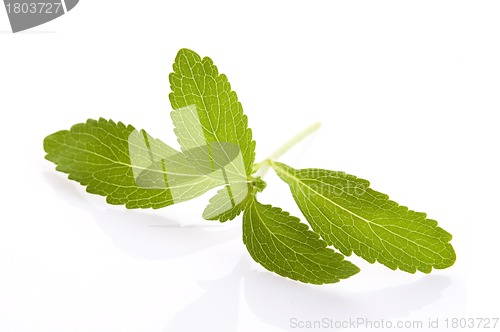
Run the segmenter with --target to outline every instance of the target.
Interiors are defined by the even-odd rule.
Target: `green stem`
[[[311,125],[293,137],[278,149],[274,152],[265,160],[259,163],[254,165],[254,171],[260,171],[260,176],[263,177],[267,171],[270,165],[270,161],[278,159],[280,157],[306,137],[313,133],[321,126],[319,122]]]
[[[271,160],[276,160],[297,144],[306,137],[313,133],[314,132],[320,127],[320,123],[318,122],[311,125],[293,137],[273,153],[266,159]]]

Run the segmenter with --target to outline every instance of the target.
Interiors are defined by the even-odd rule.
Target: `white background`
[[[442,325],[446,317],[500,317],[500,306],[497,268],[500,238],[498,157],[500,94],[500,4],[495,1],[232,1],[81,1],[71,12],[54,21],[19,34],[12,34],[4,8],[0,8],[1,203],[0,242],[0,331],[292,331],[289,319],[314,320],[325,318],[344,320],[366,317],[375,320],[424,320],[439,318]],[[202,220],[201,213],[211,195],[160,210],[133,211],[106,204],[104,198],[87,194],[85,189],[54,170],[54,165],[44,159],[43,137],[90,118],[103,117],[130,123],[176,147],[170,116],[168,76],[177,50],[185,46],[212,58],[237,91],[257,142],[258,161],[310,123],[320,121],[323,128],[281,159],[297,167],[320,167],[344,171],[370,180],[373,188],[418,211],[424,211],[452,234],[458,260],[453,267],[427,275],[403,273],[350,257],[363,272],[338,284],[322,286],[303,285],[270,273],[251,260],[242,242],[240,218],[224,224]],[[286,187],[270,172],[266,178],[269,186],[260,201],[282,207],[300,216]]]

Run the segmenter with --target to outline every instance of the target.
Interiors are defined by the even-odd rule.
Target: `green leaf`
[[[172,92],[169,97],[172,105],[171,117],[174,124],[177,138],[183,152],[202,146],[207,146],[207,156],[203,159],[211,159],[213,164],[217,164],[217,159],[224,160],[226,166],[223,170],[227,185],[211,200],[203,215],[205,219],[225,221],[235,217],[241,212],[248,193],[246,184],[235,184],[251,174],[255,155],[255,143],[252,139],[252,133],[247,124],[247,118],[243,113],[242,107],[224,74],[220,74],[210,58],[206,57],[201,59],[199,55],[189,49],[181,49],[178,53],[173,67],[174,72],[170,74],[170,80]],[[241,154],[233,158],[225,158],[227,148],[238,147]]]
[[[259,177],[249,182],[241,183],[235,183],[231,185],[227,185],[218,191],[216,195],[210,199],[209,204],[203,212],[203,217],[207,220],[217,220],[224,222],[228,220],[232,220],[240,214],[246,207],[251,197],[253,196],[254,192],[262,192],[268,184]],[[242,188],[241,186],[246,186],[246,188]]]
[[[426,218],[426,214],[412,211],[389,200],[388,196],[370,189],[368,181],[344,173],[320,169],[305,169],[297,170],[278,162],[273,162],[272,166],[282,180],[289,184],[293,196],[300,209],[312,227],[327,243],[336,247],[345,255],[349,255],[353,252],[371,263],[377,261],[392,269],[399,269],[412,273],[417,270],[427,273],[431,272],[432,268],[443,269],[454,264],[456,257],[453,248],[449,242],[452,238],[451,234],[437,226],[437,222]]]
[[[248,121],[235,92],[231,90],[231,86],[225,74],[220,74],[210,58],[206,57],[202,59],[193,51],[186,49],[181,49],[177,55],[173,67],[174,72],[169,77],[172,91],[169,96],[173,110],[171,114],[177,137],[183,151],[198,146],[209,146],[213,143],[232,143],[238,146],[241,151],[246,175],[251,174],[255,156],[255,143],[252,139],[252,133],[248,125]]]
[[[235,191],[235,186],[227,185],[218,191],[216,195],[211,198],[208,205],[203,212],[203,218],[207,220],[218,220],[222,222],[232,220],[240,214],[245,208],[251,195],[250,192],[251,188],[247,183],[241,184],[246,186],[246,190],[241,190],[237,187]]]
[[[108,203],[120,205],[124,204],[128,208],[159,208],[194,198],[213,188],[224,184],[224,178],[221,170],[206,172],[195,165],[183,154],[176,151],[159,140],[153,138],[144,131],[136,131],[134,127],[102,119],[89,121],[75,125],[69,130],[60,131],[46,137],[44,141],[44,148],[47,154],[45,158],[57,164],[57,170],[69,174],[69,179],[74,180],[87,187],[89,193],[105,196]]]
[[[264,205],[256,201],[255,195],[253,195],[245,210],[243,220],[243,239],[252,258],[267,269],[285,277],[307,283],[317,284],[334,283],[358,273],[360,269],[350,262],[344,260],[342,255],[327,247],[326,243],[320,239],[318,235],[309,230],[307,225],[300,223],[299,219],[280,209],[269,205]]]

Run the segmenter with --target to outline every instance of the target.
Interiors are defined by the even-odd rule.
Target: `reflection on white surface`
[[[285,330],[290,329],[289,323],[291,318],[302,320],[320,320],[325,317],[337,320],[347,320],[358,317],[364,317],[370,319],[391,319],[405,316],[438,300],[442,296],[442,291],[450,285],[451,279],[445,276],[426,276],[406,285],[381,289],[369,292],[353,292],[327,287],[305,285],[265,272],[258,272],[250,268],[251,262],[249,256],[245,254],[230,274],[220,280],[199,282],[206,291],[203,295],[179,311],[164,331],[193,331],[207,326],[215,327],[220,331],[236,331],[238,327],[238,304],[243,292],[246,302],[255,315],[269,325]],[[193,313],[197,313],[197,317],[193,318]],[[244,285],[242,291],[240,285]]]
[[[378,289],[355,291],[343,284],[317,286],[298,283],[263,270],[246,253],[240,254],[227,269],[227,274],[212,280],[205,275],[192,275],[191,288],[200,288],[198,295],[184,302],[180,301],[179,294],[172,294],[171,300],[175,305],[175,312],[164,312],[168,322],[163,331],[252,331],[252,327],[241,326],[243,316],[254,315],[269,330],[301,330],[290,328],[290,318],[296,318],[303,321],[327,319],[344,320],[360,317],[371,319],[401,319],[408,316],[426,319],[433,314],[430,309],[434,305],[463,309],[465,302],[465,290],[462,284],[454,285],[454,279],[444,275],[412,275],[398,271],[389,273],[400,275],[406,283],[387,287],[387,283]],[[241,236],[241,229],[227,224],[184,225],[180,222],[166,219],[156,214],[149,214],[144,211],[116,210],[108,208],[100,209],[84,199],[85,195],[60,176],[46,173],[45,180],[68,203],[91,214],[97,225],[120,251],[139,260],[153,261],[177,259],[206,252],[212,248],[219,248],[221,252],[216,259],[225,262],[228,257],[223,254],[234,250],[234,244]],[[454,292],[443,299],[443,293],[452,285]],[[156,287],[176,287],[176,285],[150,285],[150,291]],[[365,278],[371,282],[369,275],[361,274],[352,278]]]
[[[363,317],[370,319],[392,319],[405,316],[419,309],[436,301],[441,297],[441,293],[450,283],[449,278],[442,276],[426,276],[417,281],[401,286],[391,287],[369,292],[351,292],[340,289],[311,287],[305,287],[292,282],[280,282],[273,275],[261,273],[252,273],[245,280],[245,296],[251,309],[262,319],[271,325],[279,327],[288,327],[292,317],[302,320],[320,320],[325,317],[337,320],[348,320],[352,318]],[[267,290],[273,289],[272,294]]]
[[[163,259],[179,257],[205,250],[211,246],[220,244],[233,239],[238,236],[238,230],[233,227],[219,227],[224,225],[208,222],[206,226],[198,225],[182,225],[177,221],[167,219],[159,215],[151,215],[142,210],[114,210],[107,207],[103,201],[103,206],[107,209],[97,209],[89,203],[82,194],[70,183],[57,174],[45,173],[45,179],[53,187],[56,194],[75,207],[83,209],[94,217],[97,224],[112,241],[119,248],[126,254],[143,259]],[[212,231],[216,227],[218,232]]]
[[[237,331],[239,314],[239,305],[241,294],[241,283],[250,272],[250,260],[245,257],[238,262],[234,269],[226,276],[218,280],[208,281],[200,281],[199,284],[205,290],[204,294],[180,310],[173,318],[165,329],[165,332],[174,331],[201,331],[205,328],[209,327],[214,330],[223,331]]]

